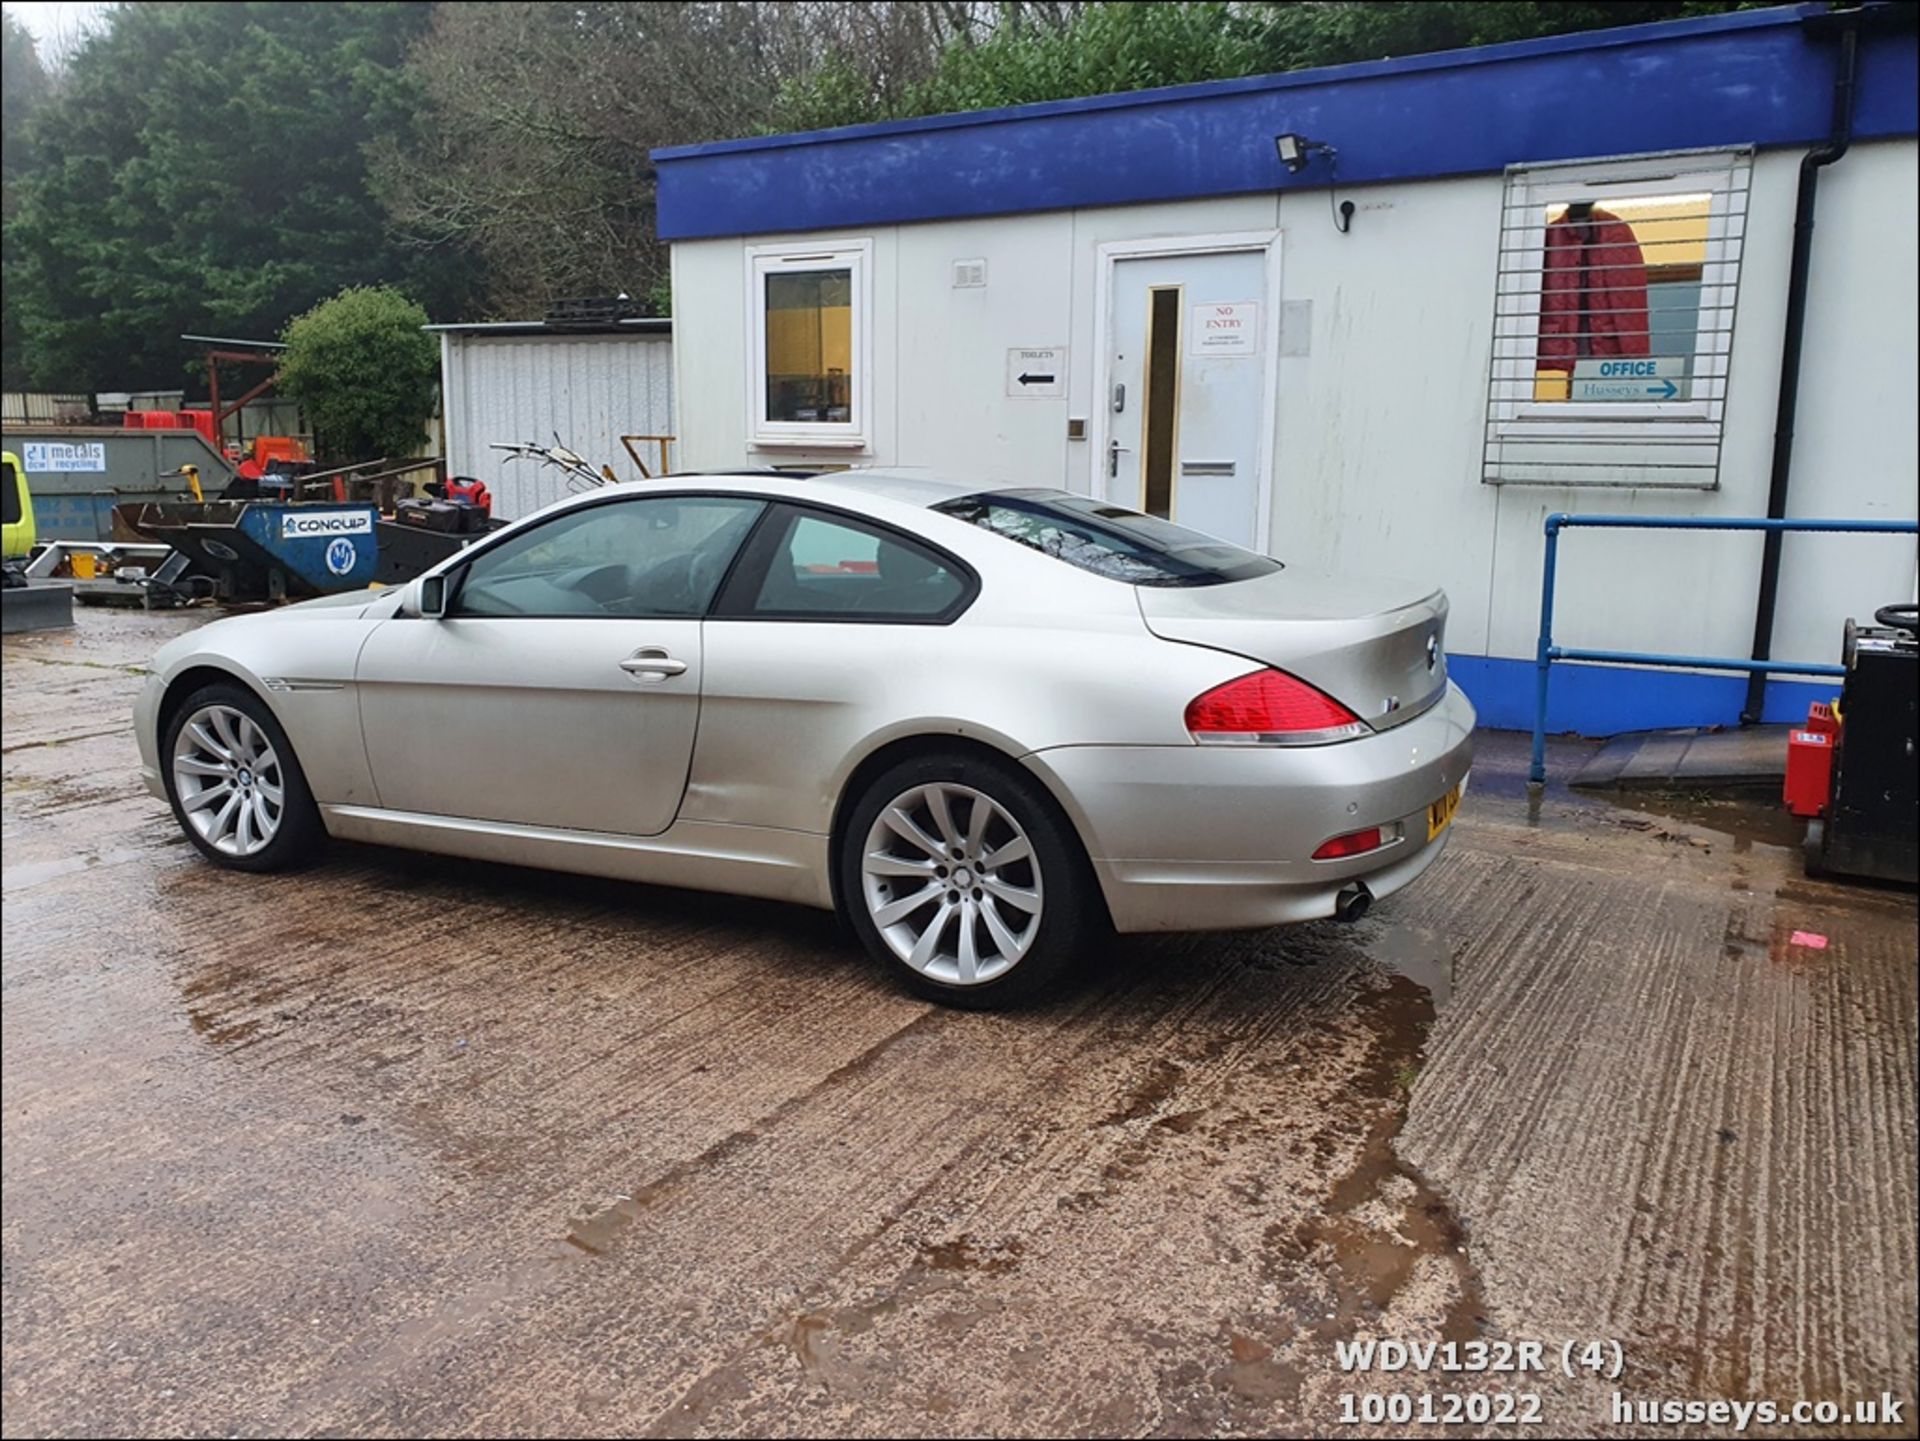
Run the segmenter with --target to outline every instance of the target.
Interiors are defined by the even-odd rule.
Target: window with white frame
[[[1640,156],[1508,169],[1502,215],[1483,476],[1487,483],[1716,488],[1751,171],[1750,149]]]
[[[761,445],[862,447],[869,443],[872,383],[871,242],[866,241],[752,246],[747,252],[752,361],[749,371],[751,442]]]

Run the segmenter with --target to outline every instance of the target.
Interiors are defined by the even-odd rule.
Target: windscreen
[[[977,494],[940,503],[932,508],[1082,569],[1130,585],[1156,587],[1197,587],[1250,579],[1280,571],[1281,563],[1170,522],[1087,497],[1050,489],[1024,489]]]

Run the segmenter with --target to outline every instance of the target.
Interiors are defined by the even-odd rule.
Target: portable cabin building
[[[1302,565],[1434,577],[1450,592],[1452,670],[1493,725],[1529,723],[1546,517],[1555,512],[1761,517],[1785,474],[1790,515],[1910,519],[1916,513],[1916,370],[1920,368],[1916,66],[1911,7],[1798,5],[1270,76],[657,151],[660,233],[672,242],[677,424],[684,467],[912,465],[961,478],[1064,487],[1174,519]],[[1754,534],[1582,532],[1561,560],[1558,636],[1569,645],[1729,658],[1751,653],[1766,547]],[[1781,547],[1774,656],[1832,662],[1844,619],[1915,595],[1912,537],[1788,537]],[[1592,732],[1734,721],[1747,683],[1726,673],[1568,666],[1556,675],[1553,725]],[[1784,356],[1801,353],[1790,467],[1777,466]],[[1775,681],[1766,713],[1788,719],[1832,685]],[[1804,173],[1817,185],[1818,236],[1796,264]]]

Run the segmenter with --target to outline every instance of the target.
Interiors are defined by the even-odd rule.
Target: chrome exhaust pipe
[[[1372,893],[1363,882],[1355,882],[1341,889],[1337,894],[1334,915],[1337,920],[1348,923],[1358,921],[1366,914],[1373,901]]]

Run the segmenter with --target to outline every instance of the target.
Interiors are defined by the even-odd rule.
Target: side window
[[[4,488],[0,490],[0,521],[7,525],[14,525],[24,518],[24,509],[21,499],[20,475],[10,456],[4,462]]]
[[[931,549],[879,529],[820,515],[796,512],[787,518],[770,548],[770,561],[749,609],[752,615],[798,618],[923,621],[946,618],[968,597],[969,578]]]
[[[871,241],[859,240],[826,247],[802,242],[748,247],[749,312],[753,353],[748,395],[752,440],[757,444],[831,444],[861,446],[867,441],[872,377]]]
[[[620,501],[571,511],[484,552],[468,568],[449,613],[475,617],[699,617],[705,613],[733,557],[765,503],[742,496],[662,496]]]

